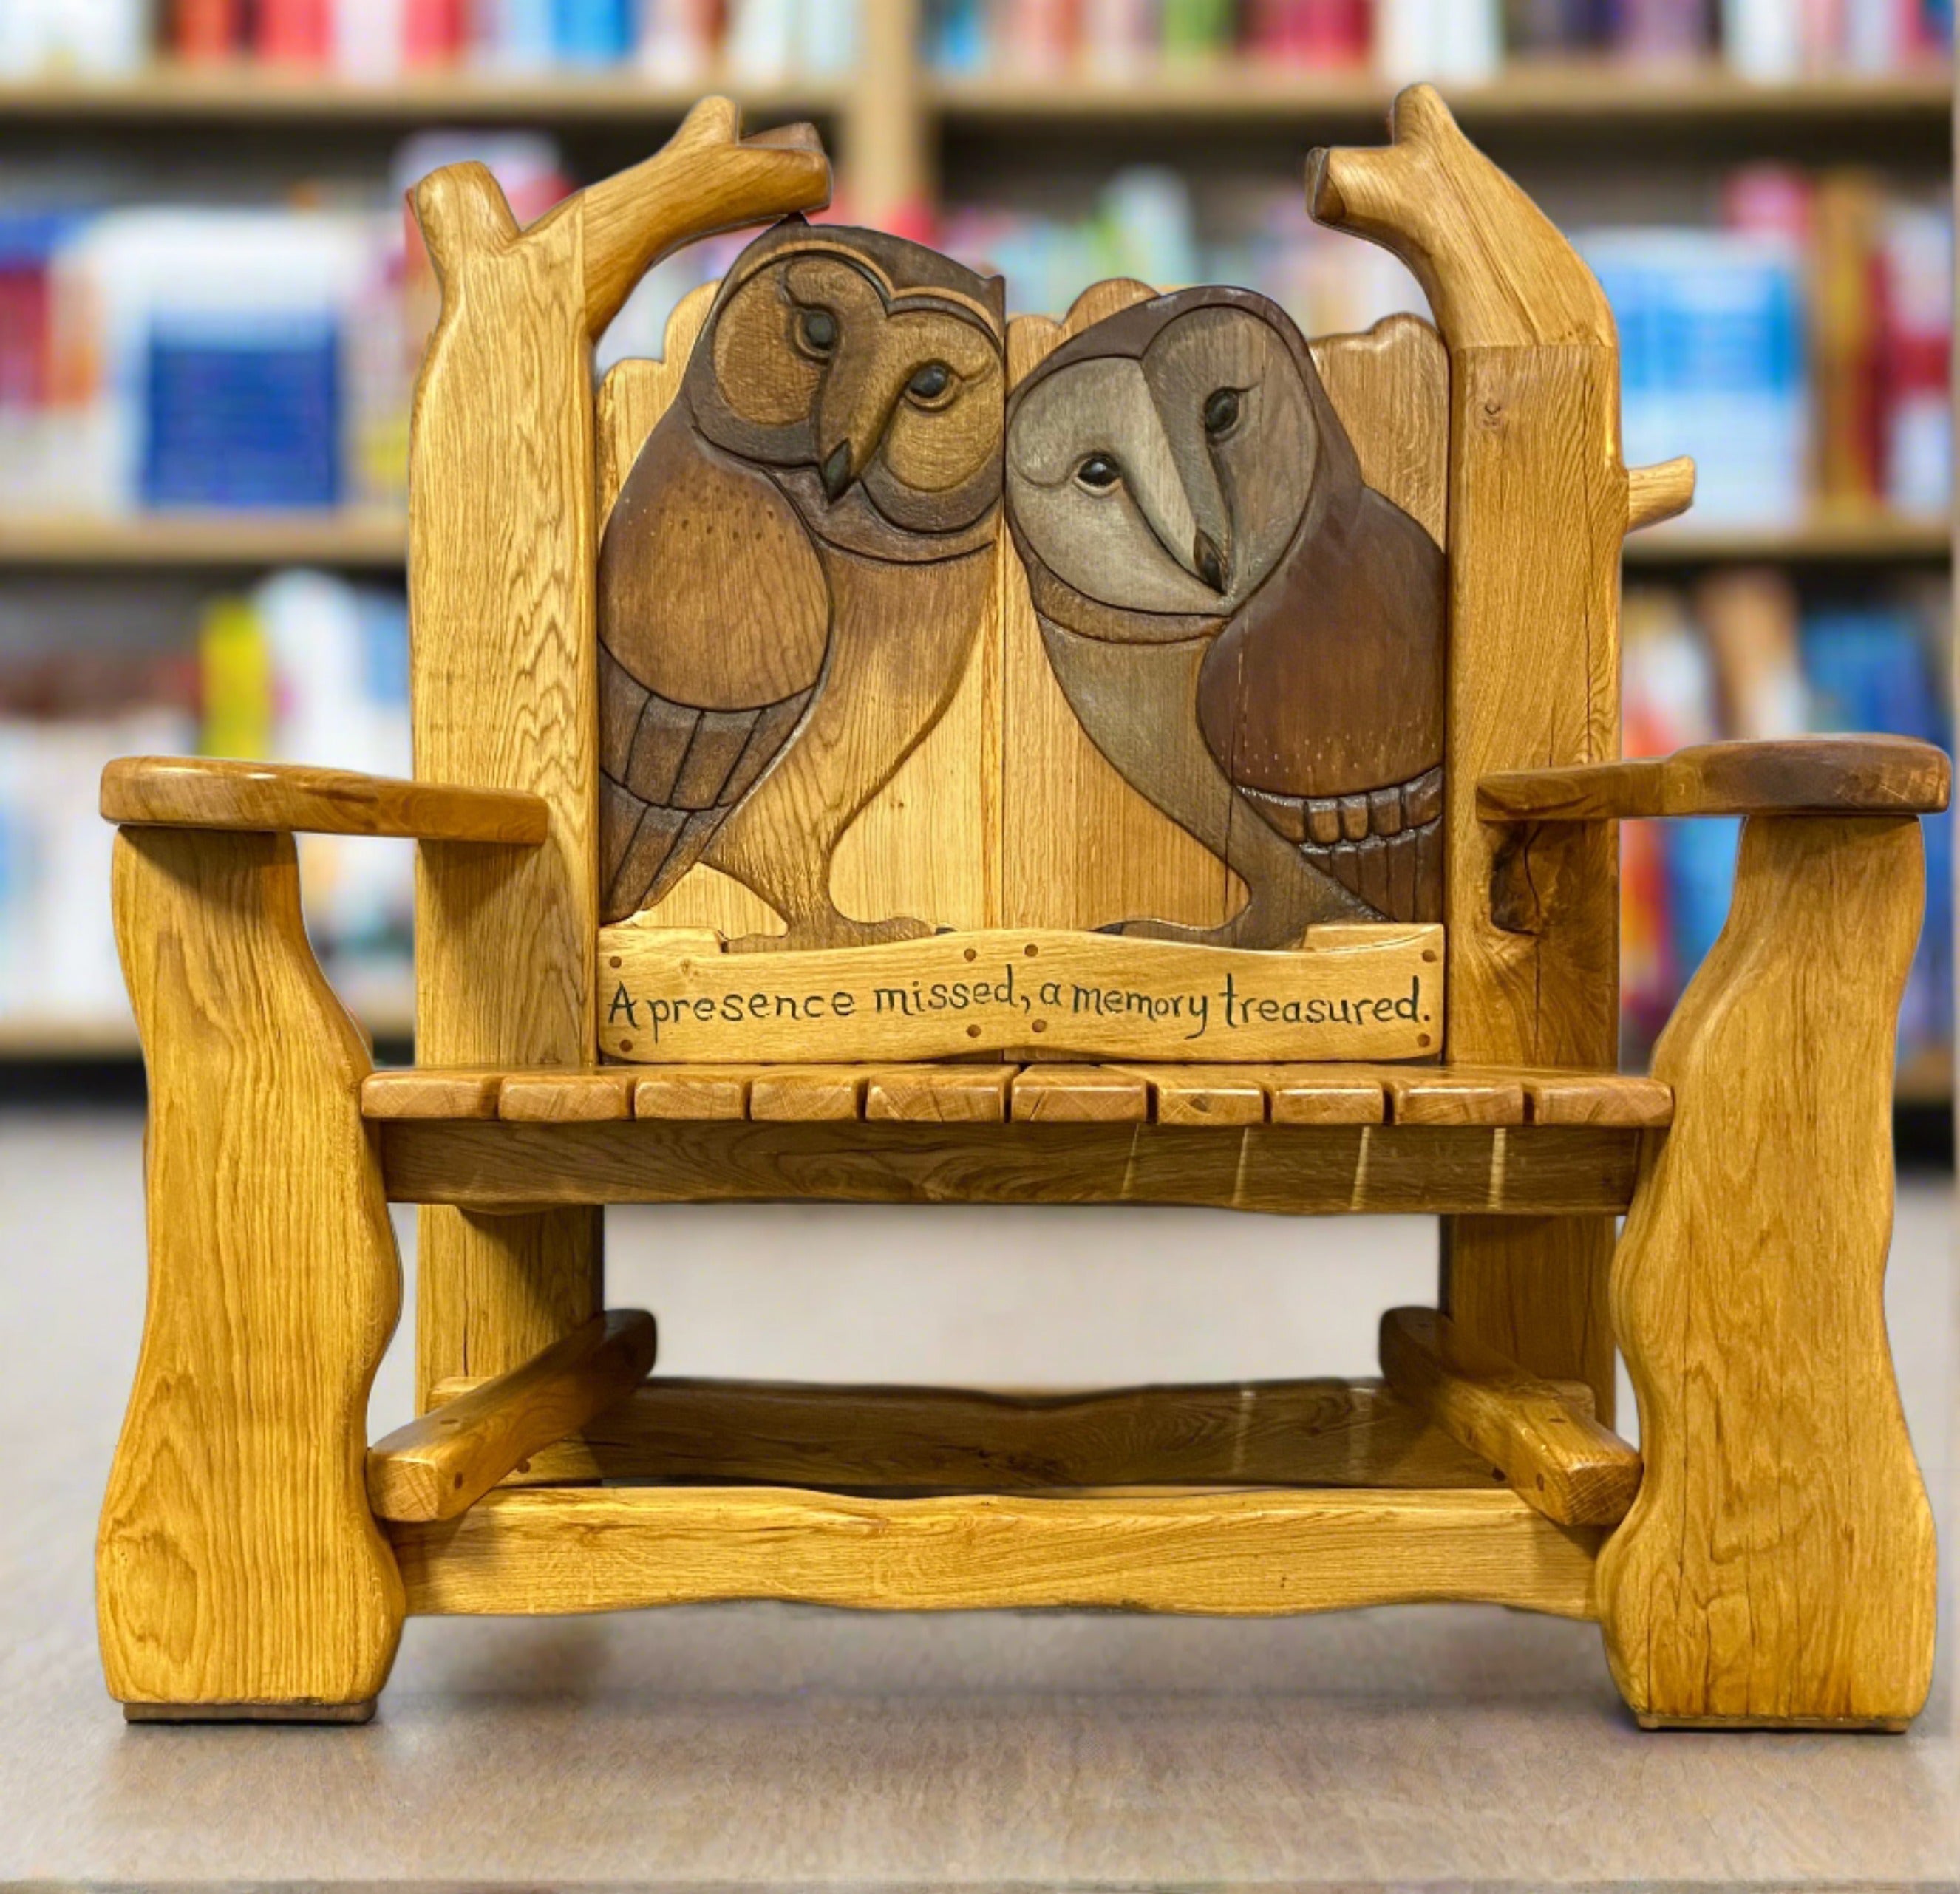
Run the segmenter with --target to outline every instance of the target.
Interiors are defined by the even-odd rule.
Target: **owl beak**
[[[1192,568],[1194,573],[1213,591],[1223,596],[1230,588],[1223,559],[1218,547],[1209,535],[1201,529],[1195,535]]]
[[[851,484],[855,475],[851,443],[847,440],[837,443],[820,464],[820,476],[827,500],[834,504]]]

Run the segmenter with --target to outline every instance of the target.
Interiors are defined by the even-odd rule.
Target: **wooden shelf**
[[[0,567],[117,567],[133,568],[254,567],[304,563],[352,568],[398,569],[404,564],[406,531],[404,516],[390,510],[339,513],[218,513],[120,516],[0,516]]]
[[[704,94],[725,91],[757,118],[799,110],[826,115],[838,108],[843,88],[830,78],[758,84],[719,74],[680,87],[657,82],[632,71],[506,75],[437,70],[383,83],[368,83],[243,62],[236,65],[164,65],[127,78],[52,77],[0,84],[0,119],[124,122],[203,119],[259,122],[406,124],[427,120],[516,119],[558,122],[676,120]]]
[[[1944,118],[1952,106],[1952,74],[1943,66],[1882,78],[1822,77],[1781,85],[1754,84],[1717,66],[1645,69],[1602,64],[1519,63],[1489,83],[1440,87],[1468,127],[1570,124],[1591,127],[1605,121],[1701,121],[1790,124],[1863,119],[1897,124],[1903,115],[1924,122]],[[1032,81],[1007,76],[928,78],[926,103],[950,122],[1144,119],[1168,116],[1226,120],[1303,116],[1381,119],[1396,89],[1369,72],[1310,72],[1237,63],[1162,70],[1126,81],[1072,73]]]
[[[1783,526],[1702,525],[1690,518],[1630,536],[1624,548],[1628,562],[1643,564],[1736,561],[1879,563],[1938,561],[1950,557],[1952,528],[1947,518],[1875,513],[1853,515],[1821,515],[1807,522]]]
[[[210,119],[259,122],[406,123],[428,119],[511,119],[564,122],[673,119],[703,93],[725,91],[758,116],[800,109],[826,115],[845,109],[848,84],[830,76],[756,83],[723,72],[680,87],[656,81],[631,70],[514,75],[439,70],[376,84],[243,63],[159,66],[126,78],[52,76],[0,84],[0,118],[127,122]],[[1443,87],[1452,107],[1471,125],[1596,124],[1603,119],[1803,122],[1943,118],[1951,106],[1952,74],[1940,65],[1886,76],[1822,76],[1775,85],[1754,83],[1715,65],[1669,68],[1553,62],[1517,63],[1490,82]],[[1233,62],[1160,69],[1121,81],[1071,72],[1048,77],[919,75],[922,108],[950,122],[1093,120],[1172,116],[1224,119],[1316,115],[1379,119],[1396,88],[1370,72],[1306,70]]]
[[[307,563],[349,569],[397,570],[403,564],[406,529],[399,514],[378,510],[346,513],[194,514],[97,517],[84,516],[0,516],[0,569],[91,567],[217,569]],[[1826,517],[1790,527],[1704,527],[1688,521],[1634,535],[1626,543],[1628,563],[1644,565],[1742,561],[1868,564],[1939,561],[1950,555],[1950,527],[1946,519],[1875,515]]]

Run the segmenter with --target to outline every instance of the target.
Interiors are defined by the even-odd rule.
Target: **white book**
[[[1801,74],[1804,61],[1804,10],[1797,0],[1723,0],[1721,19],[1723,50],[1728,63],[1742,76],[1758,82],[1774,83],[1787,81]]]

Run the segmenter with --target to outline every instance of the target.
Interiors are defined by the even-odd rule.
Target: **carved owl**
[[[599,572],[602,914],[609,922],[652,905],[697,861],[742,882],[784,917],[788,933],[731,942],[736,947],[833,946],[914,937],[932,930],[922,920],[845,917],[829,895],[830,860],[844,831],[943,714],[957,685],[994,585],[1004,396],[1002,287],[918,246],[878,234],[789,221],[750,244],[721,283],[674,400],[650,434],[624,484],[602,539]]]
[[[1363,481],[1357,455],[1297,328],[1277,305],[1249,291],[1203,287],[1158,297],[1095,323],[1061,345],[1018,386],[1009,402],[1005,453],[1006,510],[1055,676],[1090,738],[1133,787],[1230,865],[1249,887],[1248,903],[1223,928],[1201,931],[1144,919],[1123,923],[1122,932],[1268,949],[1296,943],[1306,925],[1331,920],[1440,918],[1445,601],[1443,555],[1421,525]]]

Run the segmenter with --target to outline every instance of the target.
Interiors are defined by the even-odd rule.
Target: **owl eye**
[[[1078,484],[1093,492],[1104,493],[1113,488],[1122,478],[1122,470],[1117,461],[1104,453],[1092,453],[1080,464],[1074,475]]]
[[[795,338],[799,348],[807,354],[819,358],[826,357],[836,348],[840,328],[835,314],[826,308],[816,307],[799,310],[795,323]]]
[[[1207,434],[1216,437],[1228,432],[1237,422],[1240,412],[1239,391],[1227,386],[1214,391],[1206,399],[1201,415]]]
[[[955,377],[947,364],[936,361],[924,365],[915,373],[907,386],[907,395],[916,405],[928,408],[941,404],[955,386]]]

